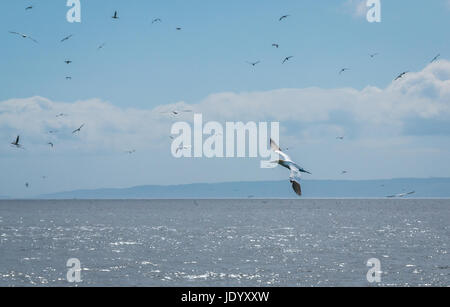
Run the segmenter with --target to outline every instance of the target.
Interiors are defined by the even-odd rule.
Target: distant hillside
[[[80,190],[39,196],[43,199],[164,199],[209,198],[296,198],[289,181],[277,181],[273,182],[240,182],[209,184],[197,184],[170,186],[142,186],[120,189]],[[450,198],[450,178],[432,178],[428,179],[403,179],[381,180],[349,181],[315,180],[306,180],[301,184],[305,198],[378,198],[411,191],[417,192],[410,197],[423,198]]]

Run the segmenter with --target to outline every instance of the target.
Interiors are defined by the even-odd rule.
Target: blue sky
[[[156,1],[82,0],[82,22],[71,24],[66,21],[66,1],[21,1],[6,0],[0,2],[0,10],[4,12],[0,24],[0,69],[0,101],[43,97],[54,103],[72,103],[96,99],[108,105],[105,111],[115,108],[126,111],[131,108],[146,111],[181,102],[207,110],[221,93],[261,93],[262,100],[276,90],[318,88],[324,91],[351,89],[359,92],[354,95],[362,100],[365,88],[372,87],[390,92],[392,81],[401,71],[424,72],[415,80],[427,80],[425,70],[431,59],[440,52],[443,64],[449,57],[450,2],[446,0],[422,1],[382,0],[382,23],[370,24],[358,11],[360,1],[283,1],[245,0],[210,1],[202,0],[180,1]],[[337,178],[341,168],[353,168],[348,179],[374,178],[448,176],[449,120],[444,111],[433,115],[432,110],[445,110],[446,86],[441,84],[439,107],[430,104],[429,113],[414,113],[408,118],[399,115],[388,123],[362,125],[365,113],[352,113],[344,105],[342,111],[333,107],[331,119],[324,120],[319,117],[304,119],[274,114],[270,120],[280,120],[287,141],[300,151],[292,151],[292,156],[299,156],[305,166],[316,170],[314,179]],[[87,150],[81,141],[52,155],[40,148],[17,154],[7,146],[1,149],[0,195],[26,195],[80,188],[222,181],[284,179],[287,175],[282,171],[251,171],[259,161],[228,161],[168,160],[166,168],[152,163],[148,156],[166,159],[167,151],[164,142],[150,153],[145,146],[132,158],[121,155],[121,148],[113,152],[99,149]],[[247,114],[235,109],[234,115],[227,118],[216,118],[213,112],[205,116],[210,120],[267,120],[268,116]],[[6,145],[15,134],[23,134],[21,127],[0,122],[0,138]],[[327,146],[333,132],[343,132],[350,139],[348,144]],[[39,44],[11,35],[8,31],[25,33],[38,40]],[[33,191],[23,191],[25,181],[37,182]],[[296,97],[322,97],[321,93],[295,93]],[[30,143],[46,142],[29,133]],[[288,64],[280,65],[285,56],[295,56]],[[27,165],[27,169],[17,172],[12,165]],[[253,68],[245,62],[260,60],[261,64]],[[285,13],[292,16],[281,23],[277,19]],[[322,162],[325,158],[337,169],[325,167]],[[339,76],[338,70],[348,66],[351,70]],[[151,19],[161,17],[162,23],[151,25]],[[71,33],[75,36],[61,44],[61,39]],[[119,13],[120,20],[110,19],[116,9]],[[145,167],[156,172],[133,171]],[[38,180],[44,175],[49,177],[45,184]],[[369,53],[380,53],[376,58],[370,60]],[[74,61],[70,66],[64,63],[65,58]],[[271,47],[272,42],[280,44],[280,49]],[[386,139],[385,147],[380,147],[384,134]],[[31,2],[34,10],[24,11]],[[328,157],[330,148],[335,151],[333,157]],[[421,102],[423,97],[407,97]],[[107,43],[101,51],[96,48],[103,43]],[[379,161],[376,167],[367,161]],[[64,78],[70,75],[73,79],[69,82]],[[390,96],[389,101],[402,98]],[[183,168],[183,177],[178,172],[179,168]],[[432,71],[438,75],[439,66]],[[168,174],[160,175],[167,167]],[[402,161],[409,161],[404,165],[397,165]],[[141,147],[135,143],[126,146]],[[437,166],[433,160],[446,166]]]

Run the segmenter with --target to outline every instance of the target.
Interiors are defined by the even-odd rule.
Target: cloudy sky
[[[127,187],[136,185],[286,179],[288,174],[284,169],[264,170],[259,168],[260,159],[174,159],[171,155],[170,128],[175,121],[192,121],[192,113],[173,118],[162,112],[187,108],[203,115],[205,121],[279,121],[281,126],[281,146],[289,148],[289,154],[313,174],[310,179],[364,179],[410,177],[449,177],[450,171],[450,54],[448,30],[450,26],[450,6],[447,0],[424,1],[382,0],[382,23],[370,24],[365,18],[365,1],[350,0],[330,1],[208,1],[87,1],[82,1],[82,23],[72,25],[65,20],[65,2],[33,1],[34,9],[25,11],[30,2],[7,0],[0,3],[1,12],[6,12],[0,22],[1,66],[0,85],[0,194],[20,197],[82,188]],[[9,145],[19,133],[25,150],[14,149]],[[13,35],[7,31],[26,33],[36,39],[39,43]],[[403,79],[392,81],[402,71],[410,71]],[[86,125],[78,135],[71,135],[82,123]],[[285,56],[295,56],[287,64],[280,64]],[[292,16],[279,23],[278,18],[286,13]],[[116,9],[119,13],[120,20],[110,19]],[[71,34],[73,38],[61,44],[60,39]],[[151,24],[152,18],[161,18],[163,23]],[[429,63],[437,54],[441,55],[438,61]],[[134,155],[125,154],[130,149],[137,149]],[[259,61],[253,68],[246,61]],[[351,69],[340,75],[339,70],[345,67]],[[69,66],[63,62],[67,59],[74,61]],[[272,47],[272,43],[279,43],[279,49]],[[335,139],[341,135],[346,137],[343,141]],[[68,116],[56,118],[61,112]]]

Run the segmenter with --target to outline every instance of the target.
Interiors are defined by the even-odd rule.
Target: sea
[[[449,253],[450,233],[450,199],[329,199],[267,200],[261,199],[225,200],[20,200],[0,201],[0,286],[7,287],[88,287],[92,286],[199,287],[330,287],[338,286],[369,287],[450,286],[450,257]]]

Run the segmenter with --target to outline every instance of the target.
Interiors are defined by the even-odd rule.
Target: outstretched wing
[[[292,162],[290,161],[292,161],[290,157],[281,150],[281,149],[275,141],[272,140],[274,139],[270,139],[270,145],[272,150],[276,153],[280,155],[286,161]]]
[[[302,196],[302,192],[300,183],[299,182],[294,180],[293,182],[291,179],[292,187],[293,189],[298,196]]]
[[[20,136],[17,136],[16,142],[14,143],[19,144],[20,138]]]

